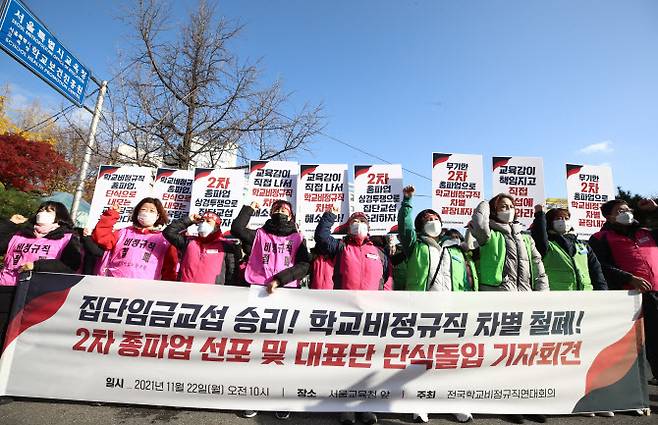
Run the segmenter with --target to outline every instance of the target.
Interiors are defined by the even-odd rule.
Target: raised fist
[[[411,198],[413,195],[415,191],[415,189],[413,185],[409,185],[403,188],[403,194],[405,198]]]

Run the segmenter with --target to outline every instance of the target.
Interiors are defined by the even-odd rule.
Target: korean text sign
[[[337,219],[332,229],[333,231],[342,223],[346,222],[349,215],[347,164],[321,164],[317,165],[301,164],[300,171],[298,210],[298,220],[299,226],[306,239],[313,239],[315,229],[321,217],[325,211],[330,211],[334,208],[338,209]]]
[[[194,172],[194,181],[192,191],[192,199],[190,213],[202,215],[206,212],[212,212],[217,214],[222,220],[221,227],[223,232],[229,230],[233,221],[236,217],[242,205],[243,194],[245,183],[245,176],[243,170],[230,169],[218,169],[196,168]]]
[[[90,75],[88,69],[60,43],[54,35],[50,33],[43,23],[35,16],[19,0],[8,0],[0,18],[0,47],[31,71],[58,91],[79,107],[83,102]]]
[[[155,170],[147,167],[116,166],[100,165],[89,214],[89,218],[86,227],[92,230],[103,212],[113,206],[119,207],[120,218],[114,228],[120,228],[132,225],[131,219],[134,207],[144,198],[152,196],[153,174]]]
[[[383,235],[393,232],[397,232],[397,213],[401,204],[403,182],[402,177],[402,168],[400,164],[380,164],[376,165],[354,165],[354,212],[364,212],[369,222],[369,234],[374,235]]]
[[[180,219],[185,217],[189,214],[192,191],[192,185],[194,177],[194,172],[190,170],[180,170],[165,168],[158,168],[156,174],[153,189],[152,197],[156,198],[161,200],[164,208],[167,212],[170,221]]]
[[[470,221],[475,208],[484,196],[482,155],[447,153],[433,153],[432,161],[432,201],[433,209],[439,213],[444,223],[456,227],[463,227]]]
[[[267,297],[264,289],[84,276],[35,274],[30,282],[20,285],[0,369],[0,394],[20,396],[227,409],[331,411],[448,412],[564,414],[585,411],[634,409],[646,406],[643,350],[636,345],[642,333],[639,295],[621,291],[571,292],[467,293],[368,291],[345,291],[281,290]],[[58,306],[45,315],[31,304]]]
[[[257,228],[262,226],[266,222],[270,215],[272,204],[278,200],[284,200],[291,203],[293,213],[296,212],[297,190],[297,186],[299,171],[299,167],[298,163],[290,161],[268,161],[252,160],[250,163],[250,170],[248,182],[248,192],[246,198],[248,202],[257,202],[261,207],[250,220],[249,225],[252,228]]]
[[[543,205],[545,201],[543,160],[539,157],[504,157],[494,156],[492,160],[493,194],[505,193],[514,197],[516,219],[527,227],[534,221],[534,205]]]
[[[566,164],[568,207],[571,217],[571,222],[576,232],[582,237],[586,238],[600,230],[605,221],[600,210],[600,206],[609,200],[614,199],[615,195],[611,168],[607,166],[601,166]]]

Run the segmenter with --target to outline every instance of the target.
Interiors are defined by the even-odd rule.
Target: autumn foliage
[[[34,191],[49,192],[55,189],[76,170],[63,156],[54,150],[51,144],[43,142],[31,141],[17,134],[2,134],[0,138],[0,182],[8,188],[12,188],[22,191]]]

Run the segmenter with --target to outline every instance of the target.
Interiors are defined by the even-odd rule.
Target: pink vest
[[[200,243],[198,238],[192,238],[188,243],[180,268],[181,281],[208,284],[212,284],[216,283],[216,278],[223,270],[226,240],[222,238],[216,240],[208,243]]]
[[[299,232],[291,234],[287,236],[278,236],[265,232],[262,228],[257,230],[252,249],[245,272],[245,278],[248,283],[258,285],[264,285],[270,282],[273,276],[281,271],[294,266],[295,257],[297,252],[303,241],[303,236]],[[286,284],[285,287],[299,287],[299,281],[293,281]]]
[[[334,259],[318,255],[313,261],[312,265],[311,282],[311,289],[323,289],[327,290],[334,289],[333,275],[334,273]]]
[[[337,277],[341,281],[335,286],[345,290],[372,290],[389,289],[386,284],[388,280],[388,276],[384,276],[384,269],[381,250],[371,243],[366,243],[362,245],[345,244],[345,248],[340,252]]]
[[[622,270],[645,279],[652,284],[653,291],[658,291],[658,247],[650,232],[646,229],[639,229],[635,234],[635,240],[613,231],[604,231],[604,235],[607,240],[611,250],[612,256],[616,266]],[[628,285],[626,289],[634,289]]]
[[[99,267],[99,275],[104,276],[144,279],[159,280],[166,252],[169,247],[168,243],[161,232],[153,233],[142,233],[132,227],[119,230],[119,237],[113,249],[104,254]]]
[[[14,286],[17,284],[18,270],[23,264],[43,259],[57,259],[61,258],[62,253],[72,237],[72,233],[66,233],[61,239],[54,239],[27,237],[16,234],[10,240],[4,260],[4,267],[0,274],[0,286]]]

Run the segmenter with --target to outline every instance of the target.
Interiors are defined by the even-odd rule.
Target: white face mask
[[[368,232],[368,226],[366,223],[360,222],[354,222],[350,224],[349,231],[351,235],[359,237],[364,238],[367,236]]]
[[[213,226],[209,223],[204,221],[198,225],[198,232],[199,236],[204,237],[206,237],[214,231],[214,226]]]
[[[53,224],[55,221],[56,217],[56,213],[51,211],[41,211],[36,214],[36,223],[39,225],[46,225]]]
[[[571,225],[569,220],[557,220],[553,221],[553,230],[558,233],[560,234],[564,234],[570,230],[572,226]]]
[[[149,212],[140,212],[137,217],[138,221],[141,225],[145,227],[149,227],[153,226],[158,219],[159,217],[157,213]]]
[[[514,218],[515,212],[514,208],[509,210],[497,212],[497,219],[504,223],[511,223]]]
[[[438,237],[441,232],[442,228],[442,224],[440,220],[431,220],[433,221],[429,221],[424,224],[423,229],[424,233],[433,238]]]
[[[633,224],[634,220],[634,217],[632,212],[624,212],[618,214],[615,219],[616,222],[622,225],[629,225]]]

